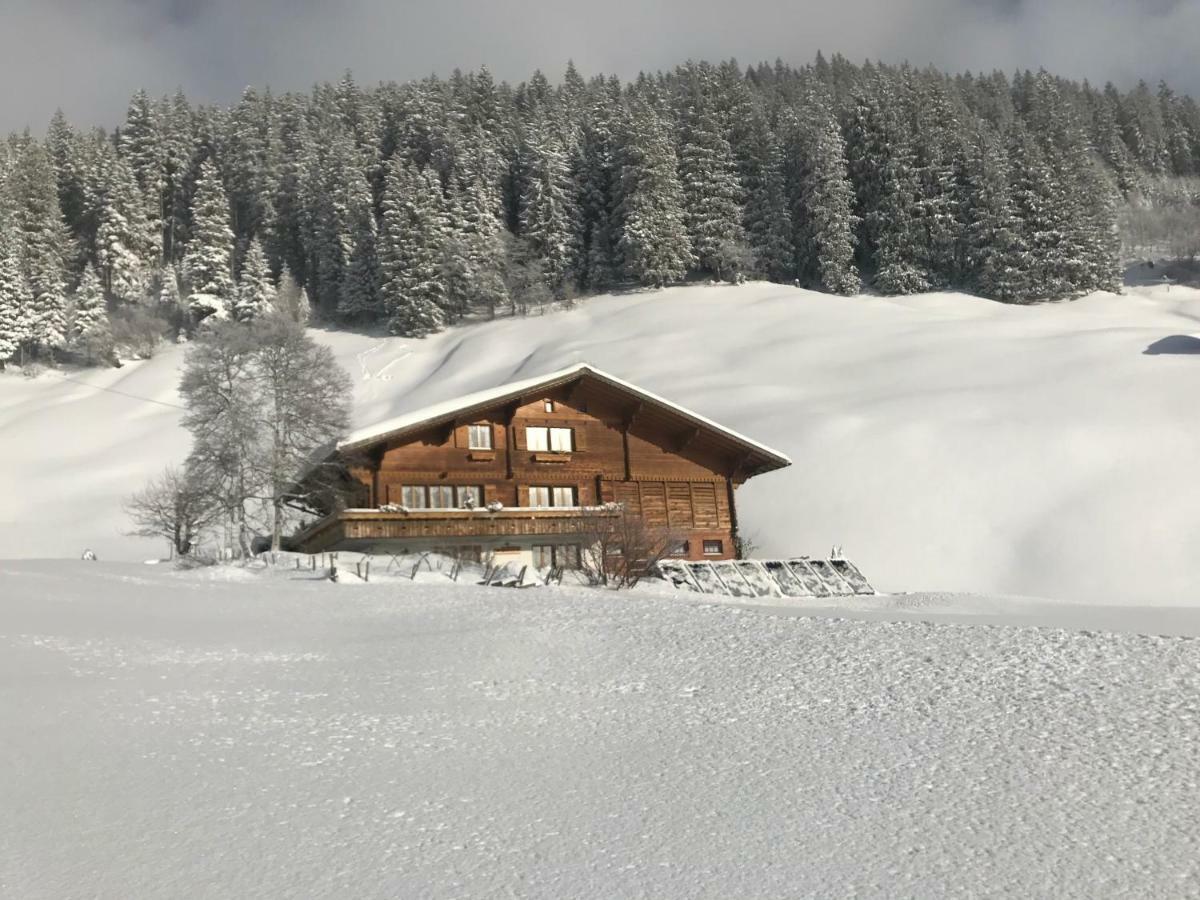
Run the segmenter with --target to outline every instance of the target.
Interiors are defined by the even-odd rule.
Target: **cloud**
[[[1166,78],[1182,90],[1200,92],[1200,68],[1193,64],[1191,42],[1200,31],[1200,0],[688,0],[421,0],[5,0],[0,38],[0,78],[6,87],[0,129],[43,126],[57,106],[82,124],[115,124],[121,120],[128,97],[140,85],[158,95],[182,86],[195,101],[230,103],[248,83],[298,91],[352,68],[360,82],[401,80],[487,64],[498,77],[517,82],[539,67],[555,78],[571,57],[585,74],[611,71],[624,77],[694,58],[807,62],[819,48],[851,57],[931,63],[956,71],[1044,67],[1070,77],[1123,83]]]

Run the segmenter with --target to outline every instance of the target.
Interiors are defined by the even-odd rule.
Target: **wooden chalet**
[[[572,566],[578,561],[583,516],[610,514],[618,502],[654,526],[667,526],[682,537],[674,555],[691,560],[733,558],[736,554],[737,519],[734,490],[750,477],[791,465],[786,456],[589,365],[581,364],[547,375],[500,386],[358,430],[327,453],[313,471],[334,472],[334,480],[314,492],[319,519],[295,534],[290,544],[298,551],[354,550],[372,552],[433,549],[538,566]]]

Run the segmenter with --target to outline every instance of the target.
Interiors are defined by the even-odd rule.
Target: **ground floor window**
[[[483,487],[478,485],[405,485],[401,487],[401,504],[408,509],[449,509],[474,508],[482,505]]]
[[[578,545],[572,544],[562,544],[558,545],[533,545],[532,550],[534,568],[552,568],[574,569],[580,566],[580,549]]]
[[[669,555],[679,557],[686,557],[690,551],[689,542],[685,540],[676,542],[669,550]]]
[[[465,562],[481,563],[483,555],[482,547],[478,545],[458,545],[460,546],[441,547],[435,548],[432,552]]]
[[[703,540],[703,551],[704,555],[722,555],[724,552],[723,545],[723,541],[719,540]]]

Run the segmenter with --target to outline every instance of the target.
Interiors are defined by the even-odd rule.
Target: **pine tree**
[[[854,193],[848,177],[844,143],[836,120],[823,99],[818,95],[809,96],[804,120],[791,136],[795,175],[795,189],[792,217],[795,227],[796,269],[801,278],[830,292],[849,295],[857,293],[862,285],[855,263],[855,218],[853,212]]]
[[[509,300],[503,279],[504,251],[500,233],[501,226],[495,215],[494,194],[480,179],[474,179],[463,189],[455,208],[455,243],[461,246],[463,261],[454,266],[465,273],[460,291],[466,306],[481,306],[494,315],[496,308]]]
[[[127,300],[135,299],[145,290],[150,272],[158,253],[153,227],[146,221],[144,207],[134,175],[128,164],[109,149],[107,144],[102,144],[97,155],[96,183],[89,196],[93,205],[92,219],[95,223],[95,260],[102,286],[110,296]]]
[[[754,255],[756,273],[772,281],[781,282],[791,281],[795,276],[795,254],[792,216],[788,201],[788,188],[785,177],[785,155],[782,143],[772,130],[763,114],[755,112],[746,124],[747,136],[740,166],[742,188],[746,199],[743,214],[743,225],[751,251]],[[789,115],[781,128],[790,133],[798,127],[793,116]]]
[[[109,357],[112,353],[112,338],[106,306],[103,285],[94,267],[89,264],[85,268],[79,284],[72,294],[68,324],[67,345],[90,363]]]
[[[1025,299],[1043,299],[1063,297],[1072,293],[1072,285],[1068,276],[1067,223],[1064,211],[1064,196],[1051,168],[1033,136],[1024,129],[1016,129],[1010,138],[1009,149],[1010,192],[1016,212],[1022,224],[1021,238],[1029,249],[1029,262]]]
[[[183,263],[189,286],[189,308],[196,324],[213,315],[219,318],[227,316],[235,291],[232,275],[233,234],[230,225],[229,202],[219,173],[212,160],[206,160],[201,167],[192,209],[192,231]]]
[[[958,114],[952,107],[940,77],[933,75],[910,79],[908,96],[914,107],[912,132],[913,136],[914,172],[917,189],[915,212],[922,256],[920,263],[931,286],[943,287],[960,281],[960,249],[963,243],[962,198],[957,176],[963,155]]]
[[[137,204],[151,234],[157,236],[163,232],[164,198],[168,192],[168,145],[159,112],[151,102],[144,90],[138,90],[131,99],[127,111],[125,124],[120,133],[120,145],[121,155],[131,169],[139,190]]]
[[[157,112],[162,129],[163,189],[157,207],[150,209],[149,220],[152,226],[157,223],[160,228],[161,259],[165,265],[179,262],[183,242],[186,238],[189,209],[189,180],[194,173],[194,164],[198,152],[195,118],[186,97],[181,90],[168,101],[164,99]]]
[[[676,156],[673,145],[655,108],[642,97],[632,103],[631,115],[623,139],[621,162],[620,199],[618,209],[621,231],[619,245],[629,277],[644,285],[662,286],[682,279],[695,261],[684,219],[683,192],[678,180]]]
[[[13,169],[7,180],[11,209],[10,227],[14,233],[21,265],[21,272],[29,296],[26,339],[38,353],[49,354],[64,345],[66,338],[66,262],[69,252],[69,239],[59,206],[57,183],[50,156],[42,144],[26,139],[18,151]]]
[[[379,314],[379,301],[377,287],[379,280],[377,245],[377,229],[369,183],[361,168],[350,165],[343,172],[344,181],[338,188],[341,201],[338,205],[344,210],[346,231],[341,243],[346,256],[346,263],[340,286],[338,313],[343,319],[362,322],[374,320]]]
[[[863,266],[874,269],[875,285],[881,292],[889,294],[910,294],[930,288],[930,278],[925,266],[928,256],[927,237],[917,220],[919,188],[914,167],[915,160],[910,131],[900,114],[901,101],[897,90],[883,77],[874,80],[872,91],[859,93],[855,99],[846,138],[850,172],[856,191],[856,213],[859,218],[859,257]]]
[[[969,188],[965,212],[966,219],[965,258],[968,271],[976,289],[984,296],[1007,303],[1022,303],[1029,298],[1028,272],[1032,261],[1022,236],[1022,226],[1010,197],[1007,155],[988,135],[980,133],[975,139],[967,165],[967,181]]]
[[[55,171],[60,209],[69,231],[76,241],[82,243],[86,241],[85,232],[89,225],[86,221],[87,207],[82,169],[85,153],[83,138],[70,126],[61,110],[56,111],[48,128],[46,143]]]
[[[265,254],[259,240],[252,240],[243,258],[241,272],[232,309],[233,317],[238,321],[247,322],[267,314],[274,308],[275,290],[272,284]]]
[[[679,158],[678,163],[686,225],[699,268],[722,278],[735,274],[745,240],[741,225],[742,214],[741,194],[731,149],[711,98],[712,67],[702,66],[681,70],[679,76],[692,83],[684,85],[685,95],[680,99]]]
[[[32,330],[30,321],[31,299],[23,274],[18,249],[5,220],[0,217],[0,371],[6,362],[16,355],[21,345],[29,339]]]
[[[441,269],[446,232],[441,213],[441,196],[436,177],[428,170],[418,171],[398,155],[390,162],[385,184],[380,251],[381,297],[389,330],[394,334],[412,337],[423,337],[441,330],[446,320],[442,307],[446,299]]]
[[[275,310],[282,315],[301,325],[307,325],[311,315],[311,308],[307,293],[291,273],[285,263],[281,273],[278,287],[274,297]]]
[[[617,224],[614,220],[619,180],[619,165],[614,113],[611,101],[602,81],[596,87],[597,96],[581,129],[577,168],[577,189],[579,197],[580,283],[591,290],[600,290],[610,286],[619,279],[621,266]]]
[[[565,149],[551,124],[540,115],[526,128],[522,145],[522,169],[520,203],[520,233],[530,253],[539,260],[547,287],[558,296],[564,295],[577,275],[578,253],[576,242],[577,214]]]

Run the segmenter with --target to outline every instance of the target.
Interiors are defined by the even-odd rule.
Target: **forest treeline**
[[[154,342],[163,331],[188,334],[208,318],[250,320],[274,308],[291,317],[424,336],[477,311],[520,310],[551,301],[628,285],[664,285],[698,277],[737,281],[750,276],[851,295],[867,284],[887,295],[955,287],[1014,304],[1120,287],[1119,214],[1156,195],[1192,215],[1200,167],[1200,107],[1167,87],[1097,88],[1042,72],[957,74],[820,57],[807,66],[690,63],[624,83],[614,77],[583,78],[571,64],[557,85],[538,72],[518,86],[496,82],[487,70],[363,88],[350,75],[302,94],[248,89],[232,108],[191,104],[182,92],[159,99],[135,93],[123,123],[111,131],[78,129],[56,113],[44,138],[19,133],[0,145],[0,360],[76,355],[90,361],[112,358],[114,347]]]

